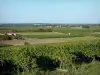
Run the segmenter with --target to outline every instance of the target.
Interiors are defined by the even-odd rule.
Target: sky
[[[90,23],[94,24],[96,23],[100,23],[100,0],[0,0],[0,23],[68,23],[66,24],[78,23],[85,24]]]

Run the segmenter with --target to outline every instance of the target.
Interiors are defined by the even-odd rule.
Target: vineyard
[[[28,38],[70,38],[70,37],[84,37],[84,36],[94,36],[94,37],[100,37],[100,34],[97,34],[96,32],[98,32],[99,33],[100,32],[100,27],[96,28],[95,27],[94,28],[89,28],[89,29],[83,28],[83,29],[72,29],[72,28],[63,28],[62,26],[61,28],[51,28],[52,29],[52,32],[34,32],[34,31],[32,32],[27,31],[27,32],[16,32],[17,34],[19,34],[19,35],[23,35],[24,37],[28,37]],[[71,33],[71,35],[69,36],[68,33]],[[94,34],[95,33],[95,34]]]
[[[0,33],[5,34],[5,32],[13,32],[17,34],[21,35],[28,38],[64,38],[77,37],[92,36],[96,37],[100,37],[100,34],[97,33],[100,33],[100,27],[92,26],[91,26],[88,28],[73,27],[50,27],[52,28],[45,27],[41,28],[39,25],[39,27],[31,26],[26,25],[28,26],[16,26],[12,27],[14,26],[6,27],[0,27]],[[71,34],[69,37],[68,33],[72,33]],[[2,39],[1,36],[0,39]]]
[[[0,50],[0,74],[20,74],[24,75],[21,73],[33,73],[38,70],[45,70],[47,71],[59,69],[64,70],[68,70],[69,73],[71,69],[72,71],[77,70],[78,70],[82,64],[89,64],[93,62],[94,61],[100,61],[100,40],[89,40],[87,41],[76,41],[67,43],[45,44],[29,45],[21,46],[17,46],[1,47]],[[73,73],[72,75],[74,75]],[[96,73],[95,75],[97,75]],[[73,69],[75,70],[72,70]]]

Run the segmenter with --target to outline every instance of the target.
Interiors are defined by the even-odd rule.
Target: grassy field
[[[84,28],[72,27],[68,28],[62,27],[54,27],[50,28],[52,29],[52,32],[41,32],[38,30],[42,27],[25,26],[24,28],[24,26],[20,27],[19,26],[17,27],[0,27],[0,33],[3,33],[11,31],[16,31],[16,33],[22,35],[26,37],[33,38],[61,38],[74,37],[78,37],[91,36],[100,37],[100,33],[99,35],[100,31],[100,27],[96,27],[92,26],[89,28]],[[68,33],[72,33],[71,34],[69,37]]]
[[[75,29],[75,28],[64,28],[64,27],[60,27],[60,28],[59,27],[58,28],[57,27],[52,28],[52,30],[53,32],[48,33],[48,32],[46,33],[46,32],[43,32],[43,33],[39,32],[36,33],[36,32],[32,32],[32,35],[30,35],[31,33],[26,32],[26,35],[30,37],[38,37],[38,38],[41,38],[42,37],[43,38],[43,37],[46,38],[46,37],[49,38],[49,37],[52,38],[53,36],[54,38],[58,37],[58,38],[60,37],[61,38],[61,37],[64,38],[65,37],[66,38],[67,37],[99,36],[100,37],[100,35],[98,34],[100,32],[100,27],[80,28],[79,29],[77,28]],[[23,33],[20,33],[21,35],[25,35]],[[71,35],[69,36],[68,33],[71,33]],[[95,33],[94,35],[93,33]],[[95,32],[96,32],[96,33]],[[32,36],[33,35],[33,36]]]
[[[28,37],[35,38],[61,38],[74,37],[78,37],[91,36],[100,37],[99,30],[98,28],[98,30],[94,29],[96,30],[92,29],[94,30],[90,29],[74,29],[60,28],[55,29],[57,28],[53,29],[53,32],[18,32],[17,34],[23,35]],[[67,34],[70,33],[70,36]],[[99,32],[96,32],[97,31]]]
[[[68,35],[68,34],[57,32],[21,32],[16,34],[22,35],[26,37],[33,38],[56,38],[67,37]]]
[[[20,32],[22,33],[18,33],[16,34],[25,35],[66,35],[64,33],[56,32]]]

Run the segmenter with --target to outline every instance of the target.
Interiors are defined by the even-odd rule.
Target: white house
[[[7,33],[7,35],[12,36],[16,36],[16,33]]]

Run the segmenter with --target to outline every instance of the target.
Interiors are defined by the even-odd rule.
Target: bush
[[[14,45],[4,44],[0,44],[0,47],[5,47],[12,46]]]
[[[24,45],[29,45],[29,42],[25,42]]]
[[[82,28],[89,28],[89,26],[82,26]]]
[[[14,39],[21,40],[19,39],[24,40],[24,37],[21,35],[16,34],[18,35],[14,36]]]
[[[14,38],[12,36],[4,35],[0,35],[0,40],[12,40]]]

